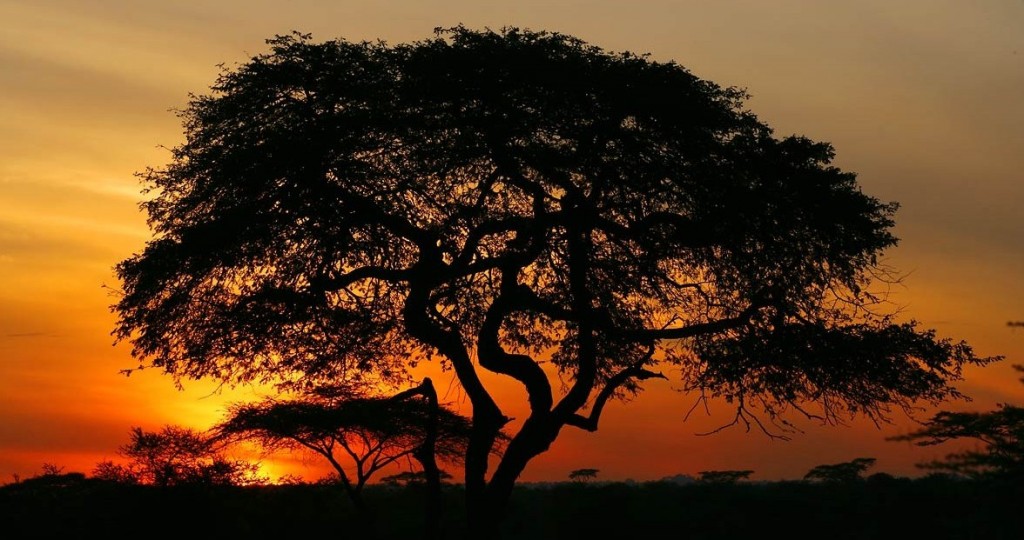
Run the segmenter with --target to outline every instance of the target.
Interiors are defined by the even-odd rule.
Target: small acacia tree
[[[591,468],[583,468],[571,471],[568,475],[571,481],[584,483],[597,478],[599,469]]]
[[[283,449],[298,449],[311,452],[325,459],[332,467],[354,506],[364,515],[367,509],[361,493],[374,474],[404,459],[417,458],[430,434],[427,429],[430,415],[436,414],[436,433],[431,444],[433,454],[443,463],[462,464],[470,431],[469,420],[442,406],[433,409],[430,403],[420,400],[399,400],[389,397],[353,395],[349,389],[339,393],[329,389],[321,389],[300,397],[283,400],[272,398],[256,403],[238,403],[231,405],[226,418],[212,429],[216,439],[224,441],[255,441],[267,452]],[[423,469],[429,469],[431,464],[423,464]]]
[[[465,457],[466,504],[471,533],[476,537],[492,536],[517,479],[532,459],[547,450],[565,427],[595,431],[608,401],[638,392],[660,365],[674,366],[682,390],[735,404],[737,423],[796,412],[828,422],[840,422],[848,412],[885,420],[893,408],[908,410],[919,400],[936,402],[960,395],[953,386],[965,363],[985,363],[969,347],[887,314],[874,286],[886,273],[878,257],[897,241],[891,232],[896,205],[863,194],[853,174],[834,167],[832,146],[797,136],[778,138],[744,106],[745,92],[702,80],[674,62],[657,62],[638,54],[608,52],[567,35],[514,29],[475,31],[458,26],[409,45],[334,40],[318,43],[300,33],[271,39],[269,52],[223,72],[208,95],[194,96],[181,114],[186,141],[173,149],[169,164],[140,173],[150,197],[142,203],[155,236],[144,249],[116,266],[124,293],[115,305],[117,338],[132,342],[134,356],[177,377],[212,377],[227,381],[356,379],[367,376],[400,382],[411,364],[427,358],[453,371],[472,406],[472,429]],[[491,452],[509,418],[484,383],[481,370],[498,374],[525,388],[529,409],[499,460]]]

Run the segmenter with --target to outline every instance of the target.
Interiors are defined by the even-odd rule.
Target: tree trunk
[[[487,485],[482,497],[478,497],[476,505],[467,505],[467,514],[469,526],[468,532],[470,540],[491,540],[497,538],[516,481],[527,465],[533,458],[549,449],[563,425],[549,418],[530,417],[507,447],[498,466]]]
[[[421,395],[426,399],[428,406],[428,416],[423,440],[412,452],[413,457],[422,465],[426,482],[426,487],[424,515],[424,539],[429,540],[440,540],[442,536],[441,521],[443,508],[440,473],[436,460],[436,445],[438,437],[439,409],[436,391],[431,380],[428,376],[419,386],[399,393],[390,399],[403,400],[415,395]]]
[[[375,537],[375,517],[372,510],[366,503],[362,495],[362,484],[353,484],[351,480],[341,464],[333,456],[329,451],[320,453],[330,462],[338,475],[343,489],[353,506],[356,517],[356,522],[361,529],[361,534],[369,535],[371,537]]]
[[[486,476],[489,458],[498,434],[504,422],[502,417],[493,415],[479,414],[474,410],[472,427],[465,460],[465,503],[468,537],[474,539],[494,538],[486,531],[495,529],[487,501],[487,485]]]
[[[355,509],[357,527],[360,531],[360,535],[366,538],[372,539],[377,537],[376,524],[376,518],[374,510],[368,506],[363,498],[360,490],[356,490],[348,493]]]
[[[435,451],[438,434],[438,404],[436,391],[430,378],[425,378],[421,386],[421,391],[428,403],[430,411],[424,440],[413,454],[423,468],[426,479],[426,489],[424,515],[424,536],[426,540],[440,540],[442,536],[441,520],[443,512],[443,504],[440,471],[437,465]]]

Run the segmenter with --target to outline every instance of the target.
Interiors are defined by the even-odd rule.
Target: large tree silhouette
[[[887,277],[878,257],[898,241],[890,231],[897,206],[863,194],[853,174],[834,167],[832,146],[797,136],[778,138],[744,106],[745,92],[702,80],[674,62],[657,62],[639,54],[607,52],[568,35],[514,29],[476,31],[457,26],[411,44],[314,40],[300,33],[271,39],[270,51],[223,72],[207,95],[194,96],[181,114],[186,141],[173,149],[169,163],[140,173],[150,196],[144,203],[155,238],[116,267],[125,292],[116,305],[118,339],[129,340],[139,361],[178,377],[211,377],[226,381],[403,380],[413,363],[427,358],[452,369],[472,405],[472,430],[465,459],[467,513],[474,536],[491,535],[517,479],[532,458],[546,451],[566,426],[594,431],[609,400],[637,393],[660,365],[672,366],[682,390],[734,403],[737,423],[773,419],[792,411],[833,423],[857,412],[884,421],[892,411],[959,396],[953,385],[964,363],[984,363],[966,343],[950,341],[886,313],[874,285]],[[500,459],[490,460],[498,433],[510,420],[484,384],[480,371],[497,373],[526,389],[529,410]]]

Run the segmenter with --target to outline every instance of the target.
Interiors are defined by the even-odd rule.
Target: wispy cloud
[[[47,332],[29,332],[9,333],[4,336],[10,338],[25,338],[48,337],[56,337],[55,335]]]

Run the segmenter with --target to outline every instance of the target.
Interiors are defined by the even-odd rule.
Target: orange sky
[[[867,194],[902,203],[895,232],[902,240],[887,261],[908,275],[895,297],[909,314],[946,336],[970,341],[980,355],[1006,355],[1006,362],[970,371],[962,387],[975,401],[947,408],[988,409],[998,402],[1024,403],[1024,388],[1009,365],[1024,362],[1024,331],[1007,328],[1006,321],[1024,319],[1024,99],[1024,1],[921,0],[840,2],[735,0],[537,1],[264,1],[0,0],[0,484],[39,473],[44,462],[87,473],[100,460],[113,458],[133,425],[153,429],[172,423],[203,429],[219,419],[226,402],[253,396],[248,390],[213,395],[211,384],[194,383],[179,392],[169,378],[148,371],[126,378],[117,371],[133,365],[126,347],[112,345],[107,285],[115,286],[112,265],[141,248],[148,236],[133,172],[168,160],[166,149],[181,142],[180,125],[169,109],[185,105],[188,92],[204,93],[218,72],[217,63],[235,63],[265,51],[264,39],[298,29],[320,39],[409,41],[430,37],[433,27],[462,23],[472,28],[514,26],[568,33],[609,50],[649,53],[655,60],[675,60],[699,76],[723,85],[746,87],[753,96],[748,106],[782,135],[797,133],[835,144],[838,166],[857,173]],[[814,465],[876,456],[875,471],[917,476],[914,463],[944,455],[946,448],[920,448],[883,439],[909,429],[906,420],[880,429],[870,424],[823,428],[807,424],[805,433],[786,443],[736,429],[709,437],[694,435],[729,419],[725,408],[682,420],[693,398],[674,392],[670,382],[654,381],[636,402],[610,405],[597,434],[567,429],[555,446],[526,469],[524,480],[562,480],[575,467],[599,468],[599,478],[644,480],[714,469],[753,469],[755,479],[799,478]],[[280,461],[270,471],[317,477],[321,469]],[[524,410],[520,395],[512,388],[499,388],[509,414]]]

